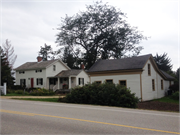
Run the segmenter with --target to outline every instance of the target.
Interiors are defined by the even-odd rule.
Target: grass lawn
[[[3,96],[30,96],[32,95],[26,94],[21,94],[13,93],[9,93],[5,95],[0,95]]]
[[[12,98],[12,99],[25,100],[35,101],[39,101],[52,102],[58,102],[58,99],[60,98]]]
[[[169,103],[179,104],[179,100],[175,100],[168,97],[163,97],[159,99],[155,99],[154,101],[158,101],[162,102]]]

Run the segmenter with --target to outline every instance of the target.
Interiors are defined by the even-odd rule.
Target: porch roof
[[[57,74],[55,77],[63,77],[76,76],[83,70],[81,69],[77,70],[79,69],[72,69],[70,70],[64,70]]]

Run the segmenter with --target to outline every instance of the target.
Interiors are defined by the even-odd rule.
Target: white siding
[[[34,87],[37,87],[46,88],[46,73],[45,69],[42,69],[42,72],[36,72],[38,73],[34,72],[37,70],[29,70],[24,72],[26,73],[22,74],[19,74],[19,71],[16,71],[16,85],[20,85],[20,79],[26,79],[26,87],[31,87],[31,78],[33,78],[34,83],[33,81]],[[43,78],[43,85],[37,85],[37,78]]]
[[[84,78],[84,84],[86,84],[90,82],[90,79],[88,75],[85,71],[81,70],[83,71],[79,73],[76,77],[76,86],[80,85],[79,84],[79,78]]]
[[[50,66],[46,69],[46,77],[53,77],[59,73],[63,70],[68,70],[67,67],[66,67],[60,62],[58,61],[56,62]],[[57,66],[56,67],[56,69],[57,70],[53,71],[53,65]]]
[[[102,83],[105,82],[106,79],[113,79],[113,83],[118,84],[119,84],[119,80],[126,80],[127,86],[128,89],[129,87],[132,93],[136,93],[135,97],[136,96],[139,98],[141,98],[140,83],[140,74],[133,74],[131,75],[117,75],[101,76],[92,76],[91,79],[91,83],[95,82],[96,81],[101,81]]]
[[[147,63],[143,69],[144,70],[142,74],[142,93],[143,101],[155,99],[157,98],[157,93],[158,85],[157,81],[158,77],[157,79],[157,74],[150,61],[149,59],[147,62]],[[152,79],[154,79],[155,87],[155,91],[152,90]],[[150,64],[151,74],[149,77],[148,73],[148,64]]]

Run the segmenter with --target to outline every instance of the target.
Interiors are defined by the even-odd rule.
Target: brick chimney
[[[38,56],[37,58],[37,62],[41,62],[42,61],[42,57]]]
[[[81,69],[84,69],[84,65],[82,61],[81,64]]]

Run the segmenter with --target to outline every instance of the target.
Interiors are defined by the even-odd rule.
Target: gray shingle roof
[[[14,69],[15,70],[26,70],[39,69],[43,69],[47,67],[49,65],[56,61],[57,61],[57,59],[55,60],[51,60],[39,62],[27,62],[24,64]]]
[[[153,55],[149,54],[147,55],[146,55],[135,57],[128,58],[116,59],[103,60],[99,60],[87,71],[90,72],[107,71],[117,70],[121,70],[138,69],[142,69],[147,61],[150,57],[151,56]]]
[[[76,76],[82,71],[82,69],[78,70],[79,69],[75,70],[77,69],[73,69],[69,70],[64,70],[57,74],[55,77],[63,77]]]
[[[176,79],[167,73],[161,70],[160,70],[166,77],[168,80],[173,80]]]

